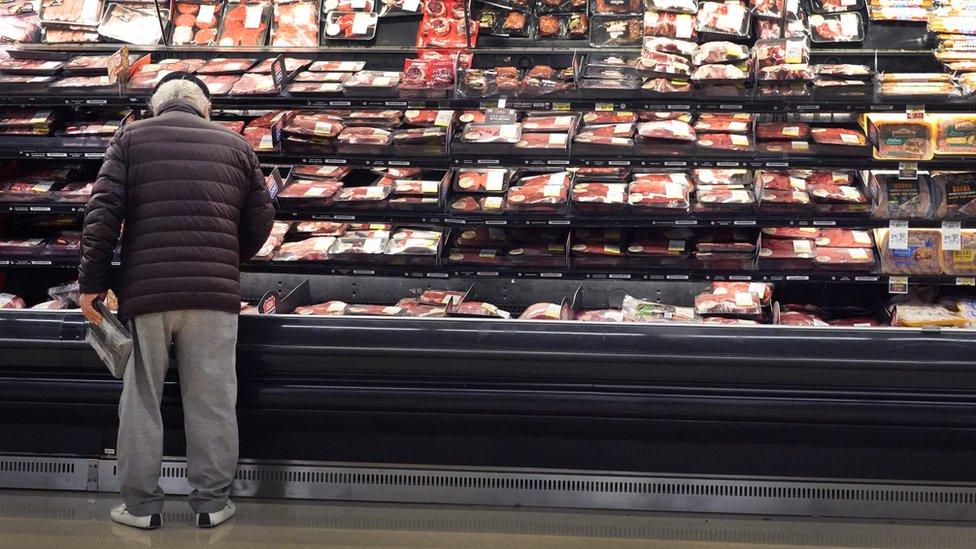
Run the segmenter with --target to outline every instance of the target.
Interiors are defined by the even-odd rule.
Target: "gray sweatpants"
[[[123,390],[119,407],[120,425],[117,444],[118,463],[122,497],[131,515],[143,516],[162,511],[164,495],[158,484],[163,450],[163,426],[160,406],[165,375],[170,362],[170,346],[174,342],[180,380],[187,453],[187,476],[192,489],[188,502],[195,513],[216,512],[224,507],[236,472],[239,448],[236,412],[237,382],[235,369],[238,315],[226,312],[202,310],[182,310],[136,316],[132,324],[135,343],[132,357],[123,377]]]

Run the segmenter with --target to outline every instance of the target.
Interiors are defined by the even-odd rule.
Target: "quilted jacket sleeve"
[[[260,163],[253,151],[249,151],[249,170],[252,175],[250,179],[250,185],[241,215],[241,220],[239,228],[239,238],[240,256],[242,260],[249,260],[259,251],[270,234],[274,222],[275,210],[265,184],[265,179],[260,167]]]
[[[79,270],[79,285],[82,293],[100,293],[108,290],[108,282],[111,263],[118,242],[126,208],[127,142],[124,130],[115,136],[107,149],[103,163],[94,186],[91,198],[86,209],[82,237],[81,258]]]

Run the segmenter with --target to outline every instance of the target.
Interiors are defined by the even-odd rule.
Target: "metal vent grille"
[[[233,490],[236,496],[417,503],[475,504],[575,508],[590,508],[850,517],[976,520],[976,485],[935,485],[755,478],[702,478],[671,475],[595,474],[552,471],[426,469],[421,467],[359,466],[244,462],[240,465]],[[169,460],[164,463],[160,484],[167,493],[184,494],[190,492],[183,461]],[[97,486],[100,491],[118,491],[115,461],[99,462],[100,473]]]
[[[90,460],[79,458],[57,458],[26,456],[0,456],[0,488],[27,488],[73,490],[86,490],[89,486],[89,470]]]

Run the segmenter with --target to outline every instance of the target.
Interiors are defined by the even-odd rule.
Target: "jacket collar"
[[[177,98],[166,102],[161,105],[157,114],[157,116],[171,112],[183,112],[197,115],[203,117],[205,114],[200,112],[187,101],[181,98]]]

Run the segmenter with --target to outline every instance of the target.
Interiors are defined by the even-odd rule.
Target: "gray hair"
[[[153,94],[149,102],[150,108],[154,115],[159,114],[159,110],[166,103],[178,99],[182,99],[187,102],[202,115],[206,116],[209,111],[210,102],[198,85],[193,82],[186,80],[177,79],[169,81],[160,86],[158,90]]]

